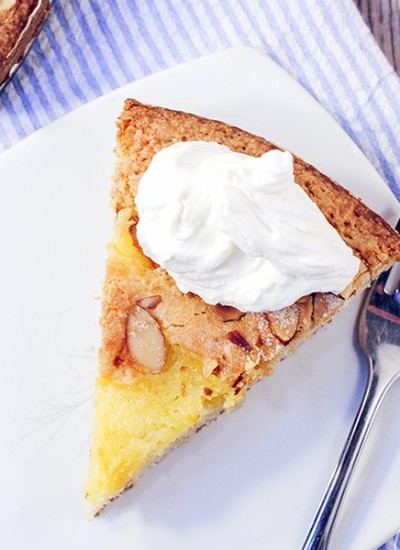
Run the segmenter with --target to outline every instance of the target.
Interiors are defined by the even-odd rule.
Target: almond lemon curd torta
[[[189,114],[141,104],[128,99],[118,122],[117,159],[112,197],[116,215],[113,240],[110,244],[103,295],[102,330],[103,338],[99,356],[99,370],[95,391],[94,429],[86,497],[88,515],[93,516],[125,489],[133,485],[145,467],[161,459],[163,455],[220,413],[233,408],[241,402],[247,388],[264,376],[271,374],[273,367],[302,341],[310,336],[393,262],[400,259],[400,238],[383,220],[348,192],[299,158],[294,158],[295,178],[335,228],[360,261],[359,273],[340,295],[329,293],[314,293],[279,311],[245,314],[231,307],[209,305],[194,294],[182,294],[166,272],[143,254],[136,237],[137,212],[135,206],[135,196],[140,179],[156,152],[176,142],[185,141],[214,141],[247,155],[258,156],[277,147],[261,138],[218,121],[208,120]]]

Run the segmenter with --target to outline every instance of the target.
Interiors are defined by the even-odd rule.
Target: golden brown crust
[[[15,3],[7,9],[0,9],[0,84],[6,80],[12,67],[20,61],[26,49],[45,19],[50,8],[50,0],[15,0]]]
[[[147,295],[159,294],[163,299],[152,311],[169,343],[186,347],[208,359],[211,366],[217,366],[221,376],[233,383],[241,376],[241,386],[253,382],[270,371],[273,365],[334,315],[347,299],[359,293],[371,280],[400,257],[400,238],[385,221],[366,207],[362,202],[310,165],[295,156],[294,163],[296,180],[317,204],[329,221],[362,261],[360,272],[342,297],[318,293],[300,300],[292,306],[274,314],[247,314],[236,320],[224,321],[215,309],[194,295],[181,293],[163,269],[147,270],[140,278],[126,267],[121,274],[113,263],[109,263],[105,288],[102,320],[104,340],[100,356],[103,372],[109,371],[111,365],[119,369],[136,368],[126,349],[126,321],[129,310],[137,300]],[[133,100],[127,100],[122,114],[118,122],[117,162],[112,196],[116,212],[134,207],[134,198],[139,180],[157,151],[177,141],[192,140],[207,140],[222,143],[237,151],[256,156],[277,147],[262,138],[218,121],[209,120],[189,114],[141,104]],[[283,328],[291,325],[291,334],[282,333]]]

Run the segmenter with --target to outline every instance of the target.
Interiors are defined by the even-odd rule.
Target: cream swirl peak
[[[359,269],[359,261],[315,204],[294,180],[292,154],[274,149],[257,158],[231,151],[228,147],[212,142],[179,142],[156,153],[140,182],[136,200],[139,217],[137,229],[138,240],[146,255],[165,268],[182,292],[192,292],[200,296],[206,303],[229,305],[246,312],[257,312],[277,310],[292,304],[300,297],[316,291],[340,293],[351,281]]]

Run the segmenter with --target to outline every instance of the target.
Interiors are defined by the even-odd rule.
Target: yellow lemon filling
[[[97,380],[95,390],[94,425],[89,476],[85,490],[88,516],[91,516],[106,503],[134,482],[146,466],[162,457],[171,445],[175,445],[208,419],[213,417],[224,409],[234,407],[242,398],[243,393],[237,394],[231,385],[212,374],[206,377],[203,372],[206,363],[201,357],[178,346],[171,346],[167,341],[167,358],[165,367],[157,374],[138,372],[124,380],[115,372],[100,375]],[[121,272],[124,268],[139,273],[152,268],[152,264],[134,244],[128,226],[129,212],[122,214],[117,221],[114,239],[110,246],[109,262]]]
[[[233,406],[242,398],[242,394],[234,395],[234,388],[213,374],[206,378],[203,373],[203,360],[197,356],[176,347],[169,350],[166,368],[158,374],[141,374],[128,384],[120,384],[113,375],[104,375],[97,380],[95,392],[95,419],[90,472],[86,488],[87,500],[91,510],[96,510],[130,484],[134,483],[145,466],[161,457],[170,446],[187,435],[197,426],[203,424],[208,417],[212,417],[222,409]]]

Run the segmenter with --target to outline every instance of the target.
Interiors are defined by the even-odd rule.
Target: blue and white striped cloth
[[[296,78],[337,120],[373,163],[400,200],[400,157],[399,152],[400,120],[400,81],[378,47],[351,0],[59,0],[55,0],[50,16],[23,65],[0,97],[0,151],[6,149],[34,131],[82,104],[117,87],[163,69],[205,54],[233,46],[248,45],[261,49]],[[400,548],[400,541],[393,539],[387,548]]]

